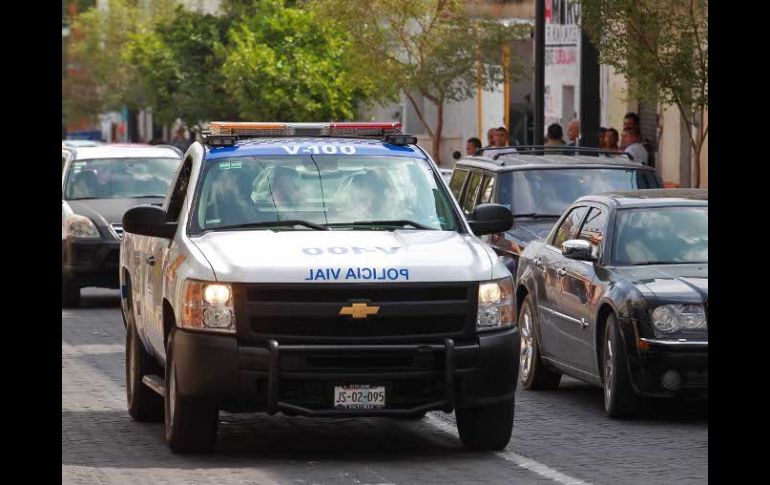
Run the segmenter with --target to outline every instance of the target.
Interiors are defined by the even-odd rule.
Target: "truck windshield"
[[[604,168],[580,168],[568,169],[561,168],[557,169],[540,169],[512,171],[503,174],[500,186],[499,203],[509,204],[514,216],[534,214],[558,217],[576,200],[582,196],[612,191],[622,191],[660,187],[659,181],[652,172],[643,170]]]
[[[165,197],[170,184],[181,161],[175,158],[119,158],[115,159],[94,159],[76,160],[70,164],[66,179],[65,198],[69,200],[120,198]]]
[[[416,228],[454,231],[458,227],[448,194],[440,185],[426,160],[407,157],[397,157],[316,155],[312,156],[238,157],[208,161],[204,168],[190,233],[243,226],[257,229],[262,222],[299,221],[303,224],[288,224],[284,227],[274,224],[265,224],[264,229],[308,230],[308,223],[324,225],[332,229],[377,229]]]

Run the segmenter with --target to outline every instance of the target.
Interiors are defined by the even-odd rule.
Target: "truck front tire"
[[[476,407],[456,408],[456,422],[461,441],[467,449],[482,451],[499,451],[506,447],[510,439],[512,431],[514,418],[514,398],[502,402]]]
[[[165,424],[164,429],[165,439],[171,450],[176,453],[203,453],[211,451],[215,447],[218,424],[218,409],[214,407],[190,398],[180,397],[176,375],[176,367],[173,352],[173,334],[168,339],[167,350],[165,406]]]

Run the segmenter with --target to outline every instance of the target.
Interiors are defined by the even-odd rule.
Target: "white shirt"
[[[629,145],[625,148],[624,152],[629,154],[633,157],[633,161],[640,162],[644,164],[648,164],[648,154],[642,143],[637,142]]]
[[[483,155],[488,157],[493,158],[497,155],[507,154],[512,153],[518,153],[517,149],[510,147],[506,148],[492,148],[484,149]]]

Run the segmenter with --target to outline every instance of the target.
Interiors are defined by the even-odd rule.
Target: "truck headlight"
[[[229,284],[191,280],[185,280],[185,287],[181,327],[227,333],[235,333],[234,311],[232,297],[232,290]]]
[[[656,337],[669,337],[676,333],[705,331],[707,328],[707,322],[704,307],[698,304],[670,304],[659,306],[653,310],[652,315],[653,326]]]
[[[480,283],[478,293],[477,330],[494,330],[513,326],[514,322],[513,282],[511,277],[504,278]]]
[[[89,218],[81,215],[73,214],[68,214],[65,219],[63,228],[65,238],[96,239],[101,237],[97,228],[93,221]]]

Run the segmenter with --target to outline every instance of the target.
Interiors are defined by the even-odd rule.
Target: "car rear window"
[[[582,196],[607,192],[662,187],[652,171],[629,168],[557,168],[547,169],[517,170],[500,174],[499,204],[510,204],[513,215],[532,214],[559,216],[576,200]]]

